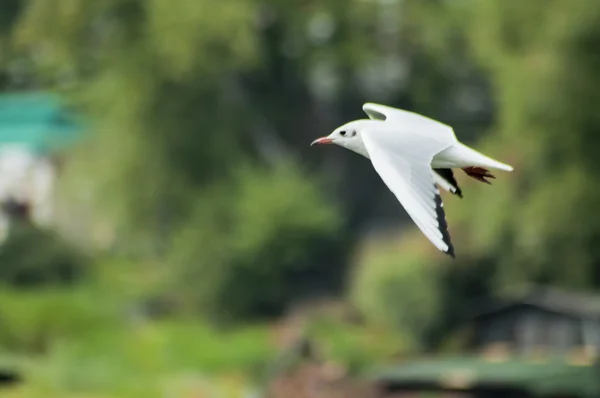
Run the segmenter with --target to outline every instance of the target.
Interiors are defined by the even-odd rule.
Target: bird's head
[[[357,120],[345,124],[335,129],[332,133],[327,136],[316,139],[311,144],[311,146],[319,144],[335,144],[346,148],[367,157],[368,155],[361,136],[366,120]]]

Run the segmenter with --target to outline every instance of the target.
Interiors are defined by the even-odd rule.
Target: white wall
[[[51,222],[53,215],[53,188],[56,175],[55,168],[49,159],[36,155],[24,147],[16,145],[2,145],[0,149],[0,202],[11,197],[15,199],[29,203],[31,207],[31,215],[34,221],[45,226]],[[8,223],[4,215],[0,213],[0,238],[4,238],[8,227]]]

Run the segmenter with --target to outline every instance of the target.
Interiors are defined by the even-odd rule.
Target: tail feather
[[[463,171],[469,176],[481,182],[492,185],[491,184],[491,183],[487,178],[495,179],[496,177],[492,174],[487,169],[479,167],[466,167],[468,168],[463,168]]]
[[[467,167],[473,166],[477,167],[495,169],[509,172],[513,171],[513,167],[507,164],[500,162],[489,157],[461,143],[458,143],[439,154],[445,158],[455,162],[455,164]]]

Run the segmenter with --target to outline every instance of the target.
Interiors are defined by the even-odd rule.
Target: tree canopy
[[[461,308],[465,299],[507,283],[538,281],[593,287],[600,283],[596,265],[600,259],[600,218],[593,209],[600,199],[600,187],[595,176],[600,118],[596,113],[600,31],[600,12],[594,0],[535,0],[509,3],[503,0],[407,1],[324,0],[319,2],[238,0],[220,2],[205,0],[113,0],[92,2],[83,0],[13,0],[0,21],[3,89],[50,88],[65,94],[90,121],[90,138],[69,155],[62,183],[70,204],[62,223],[65,230],[77,231],[73,218],[88,220],[96,229],[107,224],[115,232],[109,244],[117,253],[162,264],[173,275],[165,284],[166,296],[187,295],[197,308],[248,316],[274,314],[308,293],[341,294],[354,265],[360,277],[354,288],[370,284],[366,308],[372,308],[379,293],[391,312],[389,290],[377,287],[399,277],[399,287],[434,271],[437,279],[405,294],[427,301],[429,308]],[[367,229],[400,225],[419,233],[365,160],[339,150],[308,150],[308,142],[347,121],[364,117],[359,107],[365,102],[380,102],[426,114],[454,126],[459,138],[516,167],[512,174],[500,173],[491,188],[464,180],[465,199],[444,198],[458,259],[451,263],[424,242],[405,234],[387,245],[402,248],[395,256],[377,253],[354,260]],[[412,322],[420,328],[427,326],[420,315]],[[374,275],[368,276],[370,262],[390,265],[373,267]],[[408,267],[426,271],[404,272]]]

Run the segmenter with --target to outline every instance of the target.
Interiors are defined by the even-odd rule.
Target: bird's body
[[[338,128],[328,136],[315,140],[313,144],[333,143],[344,147],[370,159],[375,169],[389,188],[394,194],[420,229],[439,250],[454,256],[454,249],[451,242],[442,202],[437,186],[462,197],[462,193],[453,175],[452,168],[462,168],[468,175],[480,181],[489,183],[485,178],[495,178],[487,169],[512,171],[512,167],[491,158],[459,142],[456,137],[452,128],[442,123],[418,114],[377,104],[367,103],[362,107],[371,119],[352,121]]]

